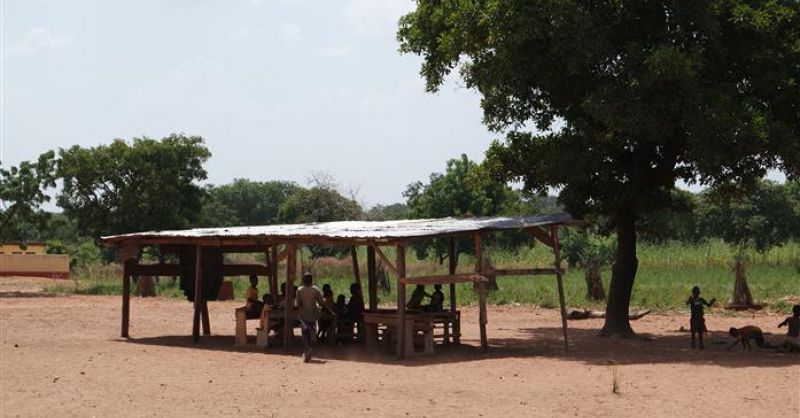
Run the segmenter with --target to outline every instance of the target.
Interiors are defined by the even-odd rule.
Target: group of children
[[[438,312],[443,310],[444,298],[445,298],[441,284],[434,284],[434,291],[431,295],[427,293],[424,285],[417,285],[405,307],[410,310],[418,310],[428,312]],[[426,297],[430,299],[429,303],[427,305],[423,305],[423,301]]]
[[[775,347],[765,341],[762,330],[753,324],[738,328],[733,327],[729,329],[729,334],[736,339],[728,346],[727,351],[740,342],[743,348],[751,350],[751,341],[761,348],[781,348],[790,351],[800,350],[800,305],[793,305],[793,316],[784,319],[777,327],[788,326],[788,331],[782,347]],[[699,348],[704,350],[703,335],[707,331],[704,318],[704,306],[709,307],[716,303],[713,297],[710,302],[700,296],[700,288],[696,286],[692,289],[692,294],[685,303],[690,306],[691,315],[690,320],[691,347],[696,349],[696,335],[699,342]]]
[[[343,294],[339,294],[334,301],[334,294],[330,284],[324,284],[320,293],[319,307],[313,308],[318,310],[317,314],[310,314],[309,317],[315,317],[314,322],[319,321],[318,338],[331,341],[335,335],[335,341],[343,343],[352,340],[354,336],[353,331],[354,325],[362,321],[365,307],[361,288],[356,282],[350,285],[350,297],[349,302]],[[246,293],[246,310],[248,318],[261,318],[261,328],[267,327],[265,314],[275,308],[284,308],[286,303],[286,283],[281,283],[280,290],[277,300],[269,293],[265,293],[259,301],[258,294],[258,279],[257,275],[250,275],[250,285]],[[303,275],[303,287],[294,286],[294,307],[300,308],[302,316],[304,296],[300,293],[307,293],[305,282],[311,279],[313,288],[318,290],[313,284],[313,278],[309,272]],[[307,297],[305,305],[310,305],[315,298]]]

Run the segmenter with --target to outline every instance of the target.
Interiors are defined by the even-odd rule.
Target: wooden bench
[[[239,346],[243,346],[247,345],[248,338],[247,335],[247,320],[260,320],[260,317],[256,318],[247,318],[247,307],[240,307],[235,309],[236,326],[235,331],[235,345]],[[279,321],[280,320],[285,318],[285,310],[282,308],[274,308],[264,313],[265,319],[265,324],[267,324],[267,333],[271,330],[276,329]],[[297,310],[296,308],[293,317],[297,318]],[[261,330],[260,326],[256,330]],[[294,327],[294,323],[290,325]]]
[[[425,313],[408,313],[405,319],[405,353],[409,355],[416,354],[434,354],[434,346],[433,316]],[[367,349],[371,351],[376,351],[380,345],[381,339],[379,333],[382,330],[384,345],[390,348],[394,346],[392,336],[396,334],[396,328],[399,324],[399,317],[396,312],[383,310],[384,311],[364,312],[364,321],[366,332],[366,337]],[[421,353],[415,353],[415,335],[421,334],[423,349]],[[380,328],[381,324],[386,328]]]
[[[460,344],[460,311],[442,311],[440,312],[431,312],[429,313],[432,317],[434,328],[434,339],[437,340],[441,339],[442,344],[452,344],[456,345]],[[442,333],[437,333],[440,329]]]

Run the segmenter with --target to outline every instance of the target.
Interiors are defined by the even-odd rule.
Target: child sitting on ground
[[[783,322],[778,325],[778,327],[788,326],[788,331],[784,343],[784,348],[790,352],[796,350],[800,351],[800,305],[794,305],[792,310],[793,312],[793,316],[786,318]]]
[[[704,305],[709,307],[713,305],[715,301],[714,297],[710,302],[708,302],[700,296],[700,289],[697,285],[692,288],[692,294],[685,304],[690,305],[691,315],[690,321],[691,343],[692,350],[696,347],[695,342],[695,334],[697,334],[699,341],[699,348],[704,350],[703,335],[707,331],[704,319]]]

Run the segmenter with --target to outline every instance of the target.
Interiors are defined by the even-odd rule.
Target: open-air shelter
[[[378,310],[377,257],[395,275],[397,294],[397,352],[400,359],[406,356],[406,285],[449,285],[451,310],[456,311],[456,283],[474,283],[478,295],[480,338],[483,350],[488,350],[487,327],[486,276],[519,276],[550,275],[555,277],[558,289],[565,348],[568,344],[566,313],[558,227],[575,223],[568,214],[554,214],[519,217],[455,218],[384,221],[350,221],[304,224],[256,226],[142,232],[103,237],[104,244],[119,247],[123,266],[123,281],[121,337],[129,338],[130,298],[131,278],[145,275],[178,276],[187,298],[194,303],[192,335],[194,341],[199,340],[201,325],[203,335],[211,335],[207,301],[216,299],[219,288],[225,276],[255,275],[268,277],[270,294],[277,295],[279,283],[279,262],[286,260],[285,276],[286,280],[285,306],[291,306],[294,298],[293,285],[296,281],[298,248],[307,245],[325,245],[350,247],[355,279],[360,284],[357,246],[367,246],[368,310]],[[499,231],[523,231],[531,238],[551,247],[553,255],[553,265],[508,269],[484,266],[484,234]],[[411,241],[432,238],[442,239],[448,243],[449,275],[407,276],[406,251]],[[456,241],[460,239],[474,240],[475,268],[473,273],[457,273]],[[174,254],[177,262],[149,264],[141,263],[142,248],[156,245],[161,254]],[[264,253],[265,264],[229,264],[224,262],[225,253]],[[284,330],[284,345],[291,345],[293,329],[288,325]],[[394,263],[383,251],[388,247],[395,247]],[[293,321],[291,309],[285,309],[286,323]]]

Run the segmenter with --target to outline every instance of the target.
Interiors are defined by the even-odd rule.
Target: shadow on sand
[[[727,342],[731,341],[725,332],[712,332],[707,335],[705,350],[692,350],[688,334],[676,332],[672,334],[654,336],[646,334],[630,339],[598,337],[598,330],[586,329],[569,329],[569,351],[564,351],[562,328],[553,327],[518,330],[525,336],[512,338],[489,338],[490,347],[488,353],[482,353],[477,340],[462,340],[461,346],[437,345],[435,354],[431,356],[414,355],[400,361],[390,352],[370,353],[360,344],[349,344],[344,346],[318,345],[314,347],[314,358],[320,361],[349,361],[388,364],[407,367],[425,366],[434,364],[461,363],[491,359],[518,358],[539,358],[581,362],[594,365],[604,365],[613,360],[622,365],[680,363],[710,364],[725,367],[783,367],[800,363],[800,353],[785,353],[770,349],[754,348],[752,352],[743,351],[739,345],[726,352]],[[302,343],[298,337],[289,351],[280,346],[263,349],[255,346],[253,337],[245,348],[234,346],[234,336],[224,335],[203,336],[198,343],[193,343],[190,336],[165,336],[116,340],[123,343],[242,353],[257,355],[271,355],[300,357]],[[783,336],[765,334],[766,339],[776,345],[782,340]]]

